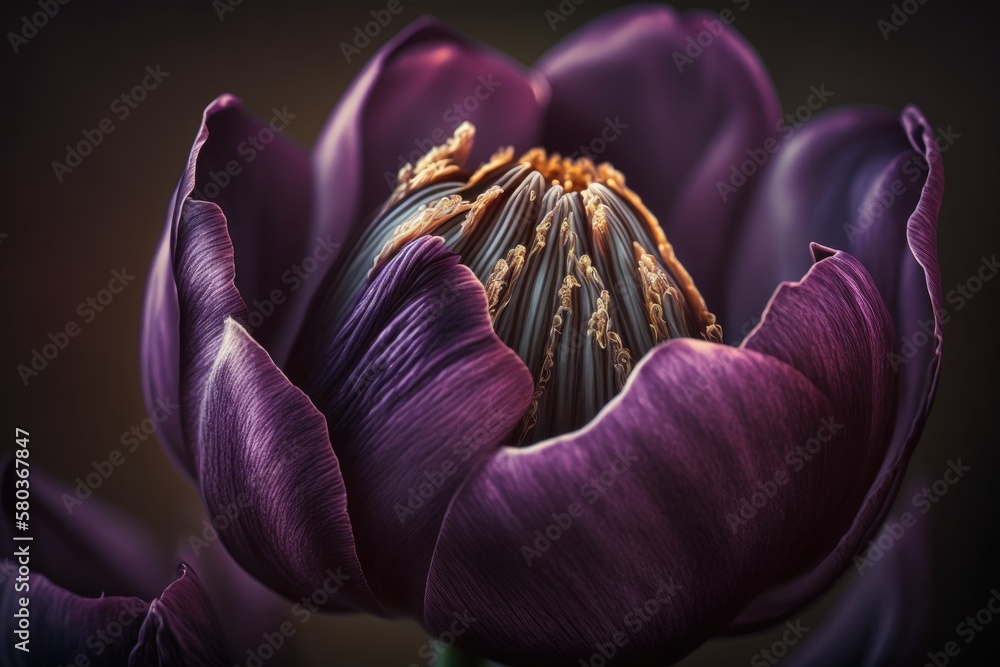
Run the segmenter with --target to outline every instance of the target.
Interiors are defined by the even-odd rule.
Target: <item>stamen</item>
[[[563,330],[565,319],[572,311],[572,298],[574,289],[580,287],[580,283],[571,275],[566,275],[559,291],[559,306],[552,318],[545,355],[528,411],[523,420],[517,442],[521,445],[538,420],[539,402],[552,376],[552,369],[555,365],[556,347]]]
[[[408,163],[401,168],[398,174],[399,184],[390,199],[391,203],[396,203],[409,194],[430,185],[458,175],[462,171],[472,149],[475,129],[471,123],[463,122],[455,129],[452,137],[443,144],[433,148],[418,161],[415,166]]]
[[[654,346],[679,337],[695,337],[721,343],[723,334],[656,220],[637,195],[626,187],[624,176],[607,163],[596,165],[588,159],[569,159],[534,148],[515,160],[512,148],[501,149],[471,175],[465,168],[475,129],[463,123],[450,140],[399,172],[399,184],[386,206],[355,241],[351,258],[331,281],[332,312],[341,317],[363,285],[355,271],[375,260],[371,273],[377,272],[407,243],[423,235],[439,235],[483,283],[493,330],[520,356],[536,380],[530,406],[512,437],[519,443],[528,444],[582,427],[623,388],[636,362]]]
[[[405,244],[422,236],[432,234],[444,223],[458,215],[472,209],[474,204],[465,200],[458,194],[442,198],[431,207],[421,207],[417,215],[397,226],[375,259],[372,276]]]
[[[654,344],[670,339],[670,332],[666,322],[663,317],[664,309],[664,297],[677,301],[677,292],[669,283],[667,276],[657,265],[654,258],[641,247],[637,241],[633,245],[637,261],[637,267],[643,287],[643,295],[645,299],[650,328],[653,334]]]
[[[491,323],[495,325],[497,318],[509,302],[510,298],[509,285],[516,281],[524,264],[525,258],[525,247],[519,244],[515,249],[509,251],[505,259],[500,259],[485,284]]]

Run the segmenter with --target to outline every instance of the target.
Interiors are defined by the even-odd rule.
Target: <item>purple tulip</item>
[[[325,589],[325,609],[405,616],[479,654],[510,663],[577,664],[599,654],[624,662],[677,659],[717,633],[764,627],[817,597],[843,572],[890,506],[927,415],[936,385],[942,339],[935,227],[944,181],[934,132],[917,109],[844,108],[826,112],[793,131],[782,120],[768,76],[747,43],[710,15],[646,7],[610,15],[558,45],[531,71],[426,19],[405,30],[375,55],[342,99],[311,154],[280,133],[288,113],[276,108],[269,121],[253,116],[231,95],[208,106],[169,213],[148,286],[142,346],[146,401],[178,400],[183,408],[160,433],[178,465],[198,484],[210,513],[241,493],[250,503],[220,539],[249,573],[292,600]],[[704,29],[714,38],[695,58],[675,58]],[[737,347],[721,344],[719,323],[726,328]]]
[[[126,519],[93,500],[66,505],[65,498],[74,498],[33,467],[30,476],[31,510],[31,540],[16,540],[25,535],[6,522],[0,528],[4,549],[0,569],[0,609],[3,615],[6,641],[0,651],[3,666],[37,666],[72,665],[148,667],[228,667],[232,662],[221,627],[199,578],[191,567],[182,562],[173,581],[162,587],[156,552],[147,534]],[[0,462],[0,490],[7,501],[15,497],[16,476],[13,455]],[[5,502],[2,509],[8,522],[14,518],[13,507]]]

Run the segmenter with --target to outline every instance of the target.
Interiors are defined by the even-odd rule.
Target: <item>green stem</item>
[[[435,661],[435,667],[487,667],[491,664],[486,660],[453,646],[442,651],[438,655]]]

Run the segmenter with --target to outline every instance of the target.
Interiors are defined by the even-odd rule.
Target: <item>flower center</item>
[[[472,126],[464,122],[447,143],[433,149],[415,165],[406,165],[400,172],[397,190],[357,241],[335,297],[339,319],[368,278],[378,272],[407,242],[424,235],[439,235],[484,284],[494,332],[521,357],[536,381],[530,408],[512,437],[525,445],[583,427],[621,390],[637,362],[655,345],[675,337],[694,337],[721,342],[722,332],[652,214],[609,163],[595,165],[588,159],[568,159],[534,148],[515,161],[512,148],[501,150],[471,175],[463,169],[475,134]]]

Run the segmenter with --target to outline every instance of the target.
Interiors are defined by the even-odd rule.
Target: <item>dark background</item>
[[[66,5],[15,55],[5,38],[0,54],[4,67],[4,213],[0,231],[0,281],[3,311],[3,432],[17,424],[32,431],[32,462],[69,484],[117,446],[121,433],[146,417],[139,384],[138,345],[144,281],[168,199],[187,156],[203,107],[221,92],[232,92],[266,119],[272,107],[286,107],[297,116],[286,133],[311,146],[333,106],[376,49],[418,15],[430,13],[530,65],[552,45],[617,3],[588,0],[553,31],[543,14],[559,2],[481,4],[415,0],[348,65],[338,46],[385,1],[340,8],[319,3],[244,1],[220,20],[211,2],[93,3],[77,0]],[[974,274],[981,260],[1000,250],[996,217],[998,126],[996,110],[997,18],[994,6],[928,1],[886,42],[875,25],[892,12],[891,2],[817,3],[752,1],[733,24],[756,48],[771,75],[785,110],[801,104],[810,85],[823,83],[837,95],[832,104],[877,103],[896,109],[916,102],[935,126],[949,127],[962,136],[944,156],[946,187],[939,227],[939,247],[945,293]],[[928,515],[933,532],[934,592],[924,650],[940,650],[962,619],[983,607],[1000,580],[997,568],[997,472],[996,335],[991,325],[1000,297],[1000,281],[993,281],[946,324],[943,368],[936,402],[910,470],[934,481],[956,456],[973,468]],[[127,458],[125,465],[94,494],[154,528],[167,558],[179,539],[198,528],[203,517],[196,493],[180,476],[157,445],[151,442]],[[426,638],[415,623],[332,616],[313,620],[300,630],[302,665],[404,665],[423,662],[416,652]],[[112,270],[123,266],[138,276],[27,388],[15,369],[70,319],[77,319],[76,304],[105,285]],[[109,102],[141,80],[145,66],[159,64],[171,75],[60,184],[49,165],[108,113]],[[764,633],[708,643],[688,658],[683,665],[745,664],[780,633]],[[952,664],[982,665],[1000,644],[1000,618],[962,651]],[[6,2],[0,29],[19,30],[22,16],[39,11],[35,2]],[[844,584],[803,616],[813,623]],[[676,3],[719,11],[733,4],[711,0],[704,4]],[[2,452],[14,445],[4,436]]]

